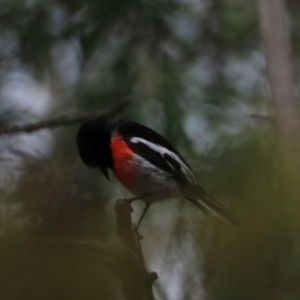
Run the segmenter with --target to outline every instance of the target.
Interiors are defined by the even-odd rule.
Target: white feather
[[[156,152],[163,156],[165,154],[169,155],[171,157],[179,163],[181,167],[181,170],[186,176],[189,181],[194,184],[197,184],[194,176],[192,172],[188,166],[183,162],[177,154],[164,147],[160,145],[155,144],[146,140],[142,138],[136,137],[132,137],[130,140],[131,142],[136,144],[140,142],[144,144]],[[171,167],[174,169],[172,165]]]

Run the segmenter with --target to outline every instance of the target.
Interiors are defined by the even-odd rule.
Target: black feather
[[[161,146],[167,149],[176,154],[189,169],[192,170],[188,163],[184,159],[181,155],[168,140],[158,133],[150,128],[136,122],[119,119],[118,130],[123,137],[127,144],[134,149],[134,143],[130,142],[131,137],[139,137],[145,139],[150,142]],[[135,149],[138,151],[140,149]],[[142,151],[139,152],[142,153]]]
[[[195,205],[199,207],[199,203],[214,214],[222,219],[223,219],[235,227],[239,226],[239,222],[221,206],[218,201],[209,196],[204,190],[203,188],[198,185],[196,186],[190,186],[190,188],[182,192],[187,196],[185,197]],[[198,202],[197,204],[194,202]]]

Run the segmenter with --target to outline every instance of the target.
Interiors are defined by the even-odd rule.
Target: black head
[[[112,121],[108,117],[102,116],[100,117],[83,123],[79,129],[76,140],[79,154],[82,160],[88,167],[95,168],[99,168],[103,173],[108,180],[109,178],[107,168],[113,168],[113,162],[110,149],[110,140],[112,131],[114,126]]]

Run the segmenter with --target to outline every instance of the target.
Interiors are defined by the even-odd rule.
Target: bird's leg
[[[136,226],[135,225],[136,232],[138,229],[140,224],[151,204],[152,203],[146,203],[145,208]],[[146,194],[136,197],[128,199],[126,200],[130,203],[132,203],[134,201],[146,198],[147,197],[151,196],[151,194]],[[144,237],[140,236],[140,240],[141,239]]]
[[[136,226],[136,230],[138,229],[145,215],[152,203],[146,203],[145,206],[144,210]]]

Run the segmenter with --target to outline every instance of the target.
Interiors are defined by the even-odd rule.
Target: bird
[[[218,217],[235,226],[238,224],[237,220],[223,208],[219,202],[207,194],[203,188],[199,185],[190,166],[179,152],[167,139],[157,132],[150,128],[137,122],[109,115],[103,115],[96,118],[84,122],[79,128],[76,139],[79,155],[84,164],[91,168],[98,168],[108,180],[111,180],[107,169],[111,169],[115,176],[121,184],[135,196],[132,200],[142,199],[145,204],[145,207],[139,220],[136,226],[138,228],[142,221],[151,204],[174,198],[182,197],[189,201],[206,213],[211,212]]]

